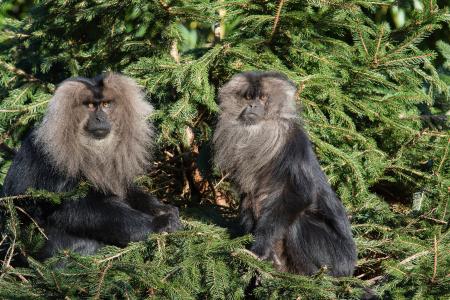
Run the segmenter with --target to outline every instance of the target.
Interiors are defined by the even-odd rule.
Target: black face
[[[103,139],[111,132],[111,124],[109,120],[109,114],[114,101],[104,96],[103,75],[92,79],[80,78],[71,79],[82,83],[91,91],[91,96],[87,97],[82,103],[86,109],[89,116],[88,120],[83,129],[91,136],[96,139]]]
[[[261,81],[264,78],[258,75],[251,76],[250,73],[247,77],[248,83],[248,87],[242,96],[245,100],[247,105],[241,113],[239,117],[244,123],[249,124],[254,124],[264,118],[266,111],[266,107],[268,96],[263,90],[262,86]]]
[[[265,115],[265,104],[267,100],[267,96],[264,95],[253,97],[245,97],[248,102],[247,106],[244,109],[241,113],[239,117],[244,123],[250,124],[254,124],[263,119]]]
[[[104,111],[110,108],[110,101],[103,101],[99,99],[95,99],[85,104],[89,111],[89,117],[88,121],[83,129],[87,132],[93,137],[97,139],[102,139],[106,137],[110,133],[111,129],[111,125],[108,119],[108,114]]]

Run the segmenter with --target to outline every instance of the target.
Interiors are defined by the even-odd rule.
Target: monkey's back
[[[284,248],[288,263],[288,269],[292,272],[311,275],[317,272],[321,267],[326,266],[332,276],[348,276],[352,275],[356,261],[356,247],[352,237],[349,220],[341,200],[336,196],[320,166],[307,135],[298,124],[294,124],[291,129],[285,145],[281,150],[272,171],[274,182],[284,183],[284,188],[280,201],[291,203],[293,212],[300,212],[286,232]]]

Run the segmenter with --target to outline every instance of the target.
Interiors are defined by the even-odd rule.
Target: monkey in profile
[[[302,128],[295,103],[296,87],[283,75],[272,72],[249,72],[236,75],[219,90],[220,113],[213,139],[216,166],[228,173],[233,182],[237,185],[242,196],[240,213],[241,223],[245,231],[253,233],[255,240],[251,249],[259,258],[272,260],[277,270],[308,275],[318,272],[322,267],[326,267],[333,276],[352,276],[356,260],[356,248],[352,236],[349,222],[344,206],[332,189],[319,165],[308,137]]]
[[[92,185],[86,197],[56,205],[34,201],[26,204],[24,208],[27,212],[44,230],[48,238],[40,254],[42,259],[52,256],[61,249],[69,249],[84,254],[91,254],[105,244],[123,246],[130,242],[145,239],[148,234],[154,232],[173,232],[181,227],[177,207],[163,204],[133,184],[133,180],[136,176],[145,172],[151,159],[150,154],[154,137],[152,125],[146,118],[153,108],[144,98],[144,94],[132,79],[115,73],[106,73],[91,79],[79,77],[67,79],[60,84],[50,102],[42,123],[27,136],[15,157],[5,179],[3,192],[5,196],[24,194],[28,188],[47,190],[53,192],[65,192],[73,190],[82,179],[87,181]]]

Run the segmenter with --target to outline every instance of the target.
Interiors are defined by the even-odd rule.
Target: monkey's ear
[[[279,88],[279,89],[285,93],[286,97],[289,101],[293,101],[297,100],[295,98],[297,90],[295,83],[288,79],[285,75],[277,73],[275,73],[277,76],[270,77],[271,80],[275,81],[273,84]]]
[[[241,92],[245,89],[248,84],[248,80],[246,78],[245,73],[241,73],[235,75],[219,89],[218,93],[219,97],[219,101],[222,102],[224,99],[224,97],[230,96],[233,94],[237,94]]]
[[[289,86],[285,88],[286,95],[289,100],[295,101],[297,90],[297,89],[294,84],[289,84]]]

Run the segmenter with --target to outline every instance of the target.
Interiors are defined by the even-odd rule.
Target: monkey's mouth
[[[85,130],[85,131],[89,137],[94,139],[99,140],[106,138],[109,134],[111,130],[106,128],[98,128],[100,129],[90,130]]]
[[[110,130],[106,129],[100,129],[90,132],[90,134],[93,138],[98,139],[103,139],[107,137],[110,132]]]
[[[239,118],[240,122],[244,124],[245,125],[254,125],[260,121],[261,117],[259,114],[254,113],[250,112],[251,113],[246,113],[245,115],[241,115]]]

